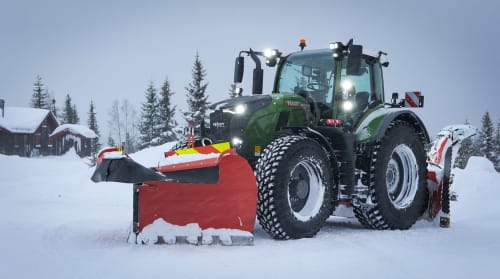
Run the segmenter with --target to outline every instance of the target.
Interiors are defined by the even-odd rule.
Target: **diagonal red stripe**
[[[202,154],[219,153],[221,153],[218,150],[211,145],[207,145],[207,146],[196,147],[194,148],[198,153]]]
[[[418,107],[416,103],[413,100],[409,94],[406,94],[405,99],[408,104],[412,107]]]

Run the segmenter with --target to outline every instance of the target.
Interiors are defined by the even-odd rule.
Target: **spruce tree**
[[[171,101],[172,97],[174,93],[170,88],[170,84],[167,77],[166,78],[160,92],[159,104],[160,134],[160,140],[159,144],[161,144],[172,141],[176,140],[177,136],[173,129],[178,125],[174,118],[176,106],[172,106]]]
[[[157,94],[157,90],[154,86],[153,82],[151,82],[146,91],[145,98],[146,96],[146,102],[143,103],[141,109],[141,120],[139,126],[139,130],[141,134],[141,147],[143,148],[151,146],[158,145],[160,138],[160,130],[159,128],[160,118],[158,102]]]
[[[493,124],[491,120],[490,116],[487,111],[483,116],[481,122],[482,126],[479,135],[479,145],[481,153],[488,159],[494,163],[496,163],[495,153],[494,138],[493,139],[494,131]]]
[[[62,124],[78,124],[81,122],[80,121],[76,107],[76,105],[72,104],[71,98],[69,94],[67,94],[65,99],[65,103],[64,107],[62,111],[62,121],[61,119]]]
[[[495,164],[495,169],[498,171],[500,171],[500,122],[497,122],[497,124],[495,136],[495,141],[494,145],[495,149],[495,153],[496,161],[494,162]]]
[[[71,98],[69,94],[67,94],[65,100],[65,102],[62,113],[62,123],[65,124],[72,124],[74,120],[74,116],[73,107],[71,102]]]
[[[468,161],[470,157],[475,155],[476,151],[474,149],[474,145],[473,141],[471,137],[469,137],[462,141],[460,148],[458,151],[457,158],[456,158],[454,167],[457,167],[463,169],[465,168]],[[468,121],[466,119],[465,124],[465,125],[469,125]]]
[[[97,136],[97,138],[91,140],[91,159],[93,164],[95,164],[96,158],[99,151],[101,147],[101,144],[99,143],[100,139],[100,132],[98,126],[96,117],[96,113],[94,109],[94,105],[92,100],[91,99],[90,108],[88,114],[88,119],[87,124],[90,130],[91,129]]]
[[[73,122],[70,124],[79,124],[80,122],[80,121],[76,107],[75,103],[74,105],[73,103],[72,109],[73,117],[72,115]]]
[[[31,101],[31,107],[36,108],[46,109],[50,109],[50,100],[49,95],[47,91],[44,87],[44,85],[42,81],[42,78],[38,75],[34,84],[33,93]]]
[[[187,122],[192,125],[196,126],[200,125],[209,104],[207,100],[209,96],[205,94],[208,84],[203,82],[206,76],[206,72],[199,57],[199,53],[196,53],[195,60],[192,71],[192,82],[185,88],[187,91],[187,99],[189,111],[185,112],[184,116]]]
[[[468,138],[462,141],[462,142],[455,161],[455,167],[457,167],[463,169],[466,167],[468,161],[471,156],[474,156],[475,151],[474,150],[474,146],[472,138]]]

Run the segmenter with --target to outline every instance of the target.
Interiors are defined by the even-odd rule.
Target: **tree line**
[[[175,93],[172,89],[168,77],[166,77],[160,88],[157,89],[153,81],[149,82],[144,92],[145,100],[141,105],[139,114],[135,109],[126,99],[120,101],[115,100],[109,113],[109,119],[108,124],[110,132],[108,136],[108,145],[122,144],[127,152],[131,153],[144,148],[160,145],[168,142],[178,140],[182,134],[182,130],[175,119],[175,115],[177,108],[172,103],[173,97]],[[206,76],[206,72],[198,53],[196,53],[192,69],[192,80],[185,88],[188,107],[188,111],[181,111],[182,116],[188,125],[200,125],[209,104],[207,90],[208,84],[205,80]]]
[[[141,104],[139,114],[133,105],[126,99],[114,100],[108,111],[108,119],[109,133],[107,137],[107,146],[123,145],[126,152],[131,153],[143,148],[160,145],[168,142],[177,140],[182,134],[182,130],[175,119],[176,107],[171,103],[174,93],[167,76],[158,90],[152,80],[145,89],[145,101]],[[208,85],[205,81],[206,71],[197,52],[192,69],[192,81],[185,87],[188,110],[181,112],[188,125],[199,125],[209,104],[206,92]],[[48,87],[44,85],[41,76],[37,76],[34,85],[31,103],[31,107],[50,110],[61,124],[80,124],[77,106],[72,103],[71,94],[67,93],[61,109],[56,105],[56,101],[49,92]],[[88,114],[87,126],[97,134],[98,138],[92,141],[92,156],[94,160],[101,147],[100,141],[101,137],[97,121],[94,103],[91,99]]]
[[[49,89],[43,82],[42,77],[38,75],[35,81],[30,105],[34,108],[46,109],[52,112],[58,121],[62,124],[80,124],[80,120],[76,105],[72,103],[72,100],[69,94],[66,94],[62,111],[56,106],[56,99],[49,93]],[[101,147],[100,140],[100,133],[96,117],[95,107],[93,102],[91,99],[88,113],[87,126],[97,134],[97,138],[91,140],[91,144],[92,162],[95,163],[96,156]]]
[[[478,135],[475,137],[469,138],[463,141],[455,161],[455,167],[465,169],[468,159],[472,156],[480,156],[485,157],[492,162],[496,170],[500,172],[500,122],[496,122],[496,130],[490,116],[489,112],[485,112],[481,119],[481,126]],[[469,124],[466,119],[465,124]]]

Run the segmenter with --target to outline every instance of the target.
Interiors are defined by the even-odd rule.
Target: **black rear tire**
[[[427,206],[428,192],[426,185],[426,154],[422,137],[408,122],[396,121],[388,129],[385,135],[373,152],[369,173],[369,192],[368,197],[361,198],[355,197],[353,201],[354,212],[359,221],[368,228],[379,229],[408,229],[421,217]]]
[[[262,157],[258,160],[255,171],[258,185],[257,217],[263,229],[276,239],[294,239],[314,236],[332,213],[334,208],[334,186],[331,166],[328,156],[320,144],[313,140],[302,136],[293,135],[279,138],[270,143],[263,152]]]

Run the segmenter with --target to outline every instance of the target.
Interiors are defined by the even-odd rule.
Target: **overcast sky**
[[[419,113],[433,136],[443,125],[463,123],[466,118],[474,125],[478,125],[484,112],[489,111],[495,123],[500,121],[500,0],[470,1],[354,1],[313,1],[235,1],[82,1],[0,0],[0,98],[6,99],[6,106],[28,106],[36,76],[40,75],[61,108],[66,94],[70,94],[79,111],[82,122],[86,123],[90,100],[94,100],[101,130],[107,136],[108,111],[114,99],[126,98],[139,108],[145,97],[145,89],[152,80],[158,88],[167,76],[175,93],[173,102],[182,108],[186,107],[185,88],[191,80],[191,70],[197,50],[207,73],[209,100],[213,102],[226,98],[233,76],[234,58],[240,50],[251,47],[259,50],[270,47],[289,52],[298,50],[298,39],[306,38],[309,49],[324,48],[332,41],[346,41],[351,38],[368,49],[386,51],[391,64],[384,72],[386,99],[395,91],[421,90],[425,96],[425,108]],[[271,92],[270,83],[273,71],[265,68],[266,91]],[[250,63],[247,63],[246,93],[250,92]]]

